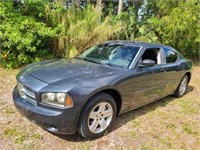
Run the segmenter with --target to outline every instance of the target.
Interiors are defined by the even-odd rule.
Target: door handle
[[[161,69],[160,71],[162,72],[166,72],[165,69]]]
[[[183,66],[181,66],[180,69],[183,70],[186,68]]]

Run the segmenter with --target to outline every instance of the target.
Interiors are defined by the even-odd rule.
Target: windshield
[[[128,68],[132,61],[135,57],[140,47],[130,46],[118,44],[101,44],[92,47],[84,51],[79,57],[87,61],[90,61],[96,63],[102,64],[119,67]]]

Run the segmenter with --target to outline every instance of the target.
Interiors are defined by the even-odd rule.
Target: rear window
[[[169,49],[165,48],[164,49],[166,59],[166,63],[171,63],[176,62],[176,61],[178,57],[177,53]]]

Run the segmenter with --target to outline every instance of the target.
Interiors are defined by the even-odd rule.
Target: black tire
[[[179,84],[174,94],[174,96],[178,98],[181,97],[186,93],[189,81],[189,77],[186,75],[184,75]],[[185,86],[185,88],[183,89],[180,88],[183,86]]]
[[[115,120],[117,112],[117,108],[116,103],[113,97],[108,94],[104,93],[100,93],[91,98],[84,108],[81,115],[79,122],[78,129],[79,134],[81,134],[84,138],[89,139],[93,139],[98,138],[106,134],[113,124]],[[103,111],[101,111],[102,109],[103,107]],[[112,111],[112,115],[111,113]],[[110,112],[110,116],[109,114]]]

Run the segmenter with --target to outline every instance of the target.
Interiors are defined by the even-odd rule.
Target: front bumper
[[[27,101],[21,97],[20,96],[18,91],[16,87],[15,88],[13,92],[13,97],[14,103],[16,108],[20,113],[31,121],[45,129],[51,132],[61,134],[73,134],[76,132],[77,128],[78,118],[78,110],[74,108],[76,107],[64,109],[52,108],[47,106],[39,105],[41,104],[34,105]]]

